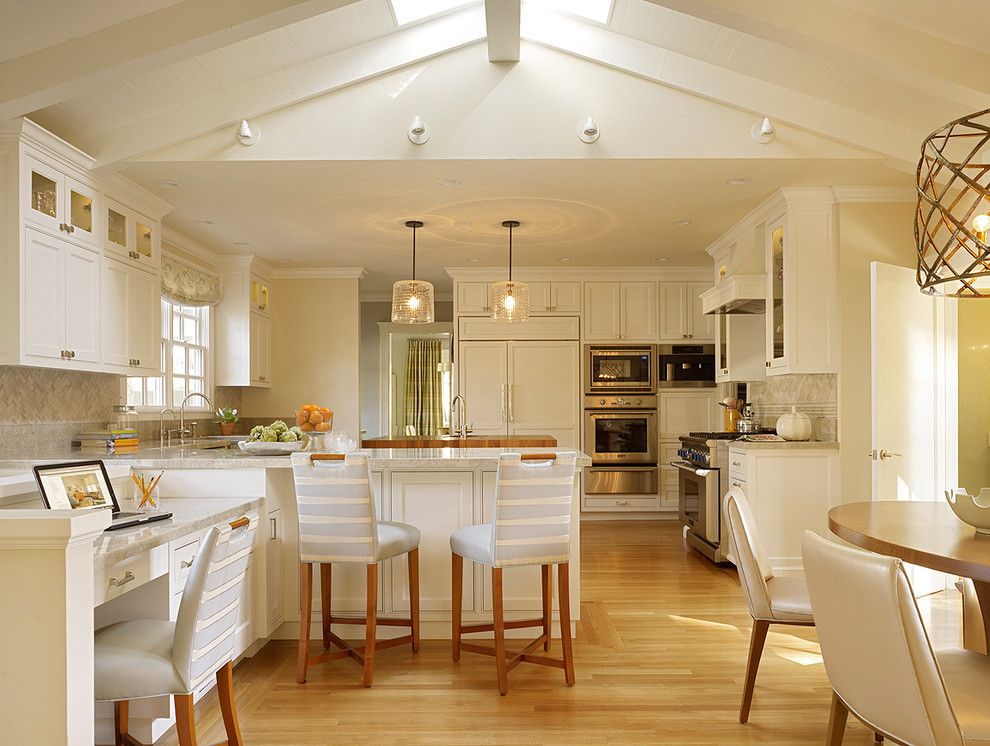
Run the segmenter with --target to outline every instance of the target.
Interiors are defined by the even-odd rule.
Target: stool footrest
[[[543,619],[537,619],[535,620],[523,620],[507,621],[503,624],[505,629],[521,629],[533,627],[543,627]],[[494,632],[494,623],[483,623],[485,624],[466,625],[462,625],[460,629],[462,634],[477,632]]]
[[[380,618],[376,617],[376,624],[380,626],[393,626],[412,627],[412,619],[386,618]],[[363,625],[367,624],[367,619],[364,617],[343,617],[331,616],[330,620],[330,624]]]

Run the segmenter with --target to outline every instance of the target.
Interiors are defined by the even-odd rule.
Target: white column
[[[68,510],[1,510],[0,515],[0,669],[0,717],[5,742],[48,744],[55,746],[91,746],[94,742],[93,608],[94,540],[110,522],[110,511],[76,512]]]

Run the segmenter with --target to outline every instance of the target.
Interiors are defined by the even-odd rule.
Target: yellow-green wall
[[[959,385],[958,456],[959,484],[972,493],[984,487],[990,487],[990,449],[987,444],[990,431],[990,386],[987,381],[990,370],[990,301],[970,299],[958,301],[958,379]]]

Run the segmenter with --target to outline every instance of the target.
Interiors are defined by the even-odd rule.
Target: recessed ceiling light
[[[673,221],[672,225],[682,227],[691,225],[692,221],[687,219]]]
[[[447,187],[452,187],[460,185],[462,181],[452,178],[440,178],[437,183],[442,186]]]
[[[243,241],[236,241],[235,240],[234,245],[241,246],[249,246],[251,242]]]
[[[475,256],[474,258],[470,258],[466,259],[467,264],[468,263],[477,263],[481,260]]]
[[[182,185],[178,182],[173,180],[163,179],[164,180],[159,180],[155,183],[161,188],[171,190],[179,189]]]
[[[563,263],[571,262],[572,258],[568,256],[563,256],[565,257],[558,257],[556,261]]]
[[[725,183],[732,186],[738,186],[745,185],[750,183],[750,179],[746,177],[735,177],[729,178]]]
[[[668,257],[655,257],[650,261],[657,262],[664,262],[668,261]]]
[[[211,219],[197,219],[195,222],[203,224],[211,225],[215,222]]]

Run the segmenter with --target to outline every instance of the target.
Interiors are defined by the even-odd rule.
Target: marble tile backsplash
[[[813,431],[812,438],[817,441],[837,441],[837,374],[796,374],[768,377],[763,381],[748,382],[748,398],[752,402],[763,425],[773,427],[780,416],[791,411],[791,406],[796,406],[798,411],[808,415],[812,421]]]

